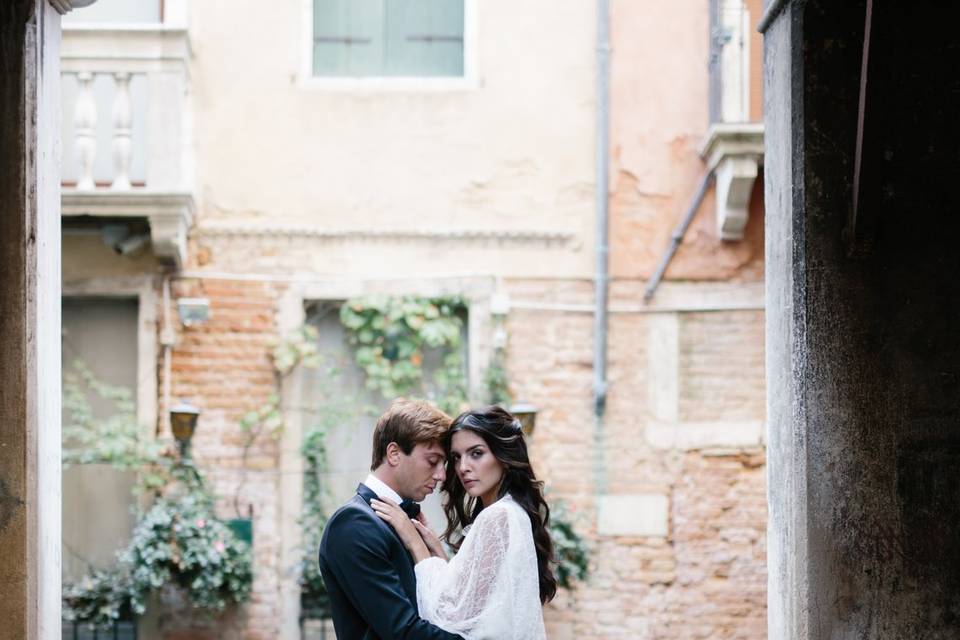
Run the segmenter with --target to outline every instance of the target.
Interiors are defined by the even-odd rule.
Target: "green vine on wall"
[[[108,464],[118,468],[138,470],[155,461],[163,448],[161,444],[152,439],[144,438],[143,429],[137,420],[135,402],[132,391],[126,387],[108,384],[98,379],[82,360],[76,360],[63,370],[62,405],[64,418],[62,423],[63,465],[86,464]],[[107,417],[96,417],[88,395],[92,394],[111,409]]]
[[[484,387],[486,391],[486,402],[491,405],[499,405],[508,409],[512,402],[512,396],[510,392],[509,378],[506,368],[507,333],[504,324],[504,319],[502,315],[496,315],[494,319],[494,331],[493,342],[494,346],[490,361],[484,373]]]
[[[560,587],[571,590],[576,582],[585,580],[588,573],[589,557],[589,548],[583,537],[578,534],[573,525],[572,510],[561,499],[549,498],[551,513],[548,528],[553,543],[557,569],[556,576]]]
[[[318,427],[311,430],[305,435],[301,450],[304,459],[305,473],[303,507],[301,515],[301,525],[303,532],[303,551],[300,564],[299,581],[302,591],[306,594],[314,607],[323,608],[326,603],[326,589],[321,576],[316,556],[327,519],[323,505],[326,497],[322,477],[327,468],[327,453],[325,441],[327,433],[326,428]]]
[[[240,497],[246,484],[247,464],[250,450],[258,438],[265,434],[277,441],[282,434],[284,426],[283,409],[280,395],[283,379],[298,366],[317,368],[320,363],[318,347],[318,334],[315,327],[308,325],[302,325],[272,345],[270,356],[274,371],[275,389],[268,397],[266,402],[260,406],[245,413],[239,421],[239,427],[244,436],[241,447],[241,476],[234,495],[234,508],[238,517],[242,517],[240,506]]]
[[[354,359],[365,375],[365,386],[388,399],[400,396],[413,396],[431,400],[450,414],[458,414],[467,404],[467,388],[463,352],[463,319],[466,309],[465,300],[456,296],[440,298],[371,296],[348,300],[340,307],[340,321],[354,350]],[[314,409],[320,420],[305,432],[301,448],[305,471],[303,507],[300,520],[302,531],[302,554],[298,573],[305,611],[322,612],[327,605],[326,590],[315,558],[327,519],[324,503],[327,499],[323,478],[327,470],[326,435],[336,426],[365,410],[354,399],[327,397]],[[248,413],[241,421],[241,428],[247,435],[245,451],[261,433],[279,434],[283,427],[280,388],[285,377],[299,366],[318,370],[324,363],[319,353],[317,328],[304,324],[274,345],[271,353],[278,389],[262,407]],[[551,500],[552,515],[549,527],[555,543],[558,581],[567,590],[586,576],[589,554],[585,541],[574,529],[568,508],[560,500]],[[511,400],[506,364],[506,348],[504,339],[498,342],[484,377],[487,403],[509,406]],[[425,360],[439,360],[440,365],[430,378],[425,373]],[[328,377],[338,376],[338,371],[331,366]]]
[[[467,400],[465,365],[463,354],[463,316],[466,309],[465,301],[457,296],[430,298],[410,296],[368,296],[347,301],[341,308],[340,321],[347,330],[350,344],[354,347],[356,364],[364,371],[367,387],[390,399],[400,396],[416,396],[432,401],[443,410],[454,415],[463,408]],[[441,361],[431,380],[424,375],[424,361],[431,356],[439,357]]]

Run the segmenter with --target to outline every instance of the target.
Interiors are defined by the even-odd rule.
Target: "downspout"
[[[597,68],[596,91],[596,173],[596,244],[595,301],[594,322],[593,403],[595,427],[595,482],[597,495],[603,495],[606,491],[604,415],[607,397],[607,351],[609,268],[609,135],[610,116],[609,87],[610,67],[609,0],[597,0]]]
[[[169,411],[171,401],[172,349],[175,343],[175,336],[171,321],[170,307],[171,303],[170,286],[171,273],[164,273],[162,287],[163,325],[160,334],[160,342],[163,350],[162,367],[163,373],[162,402],[157,435],[165,434],[169,435],[171,430]]]

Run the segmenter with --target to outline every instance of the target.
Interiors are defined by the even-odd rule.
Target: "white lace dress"
[[[421,617],[449,632],[459,634],[467,640],[542,640],[546,638],[539,595],[538,567],[530,521],[525,511],[508,495],[483,510],[469,529],[460,550],[449,562],[432,556],[415,565],[419,613]]]

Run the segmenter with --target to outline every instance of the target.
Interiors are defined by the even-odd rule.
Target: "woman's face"
[[[453,435],[451,445],[451,457],[455,471],[466,492],[471,496],[480,498],[484,506],[488,506],[497,500],[497,495],[504,472],[504,467],[495,457],[482,437],[469,430],[461,430]]]

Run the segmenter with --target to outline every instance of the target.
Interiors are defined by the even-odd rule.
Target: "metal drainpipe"
[[[609,275],[608,271],[609,237],[609,83],[610,69],[609,0],[597,0],[597,69],[596,92],[596,248],[595,297],[594,328],[593,396],[595,427],[595,476],[596,494],[602,494],[606,491],[604,415],[607,396],[607,348]]]
[[[171,431],[169,411],[171,404],[172,348],[175,343],[175,336],[172,324],[170,309],[171,301],[170,286],[171,274],[167,273],[163,275],[162,288],[163,322],[160,339],[163,350],[163,373],[162,406],[157,436],[164,434],[169,436]]]
[[[701,180],[699,187],[682,220],[672,233],[668,247],[646,288],[643,297],[644,303],[648,303],[653,297],[655,292],[661,281],[669,264],[682,242],[686,232],[697,213],[707,191],[714,177],[714,170],[708,170]]]

